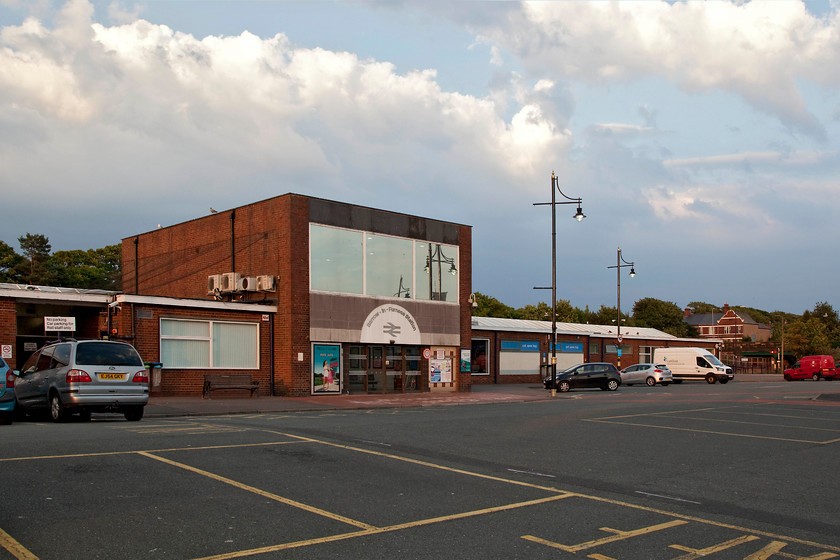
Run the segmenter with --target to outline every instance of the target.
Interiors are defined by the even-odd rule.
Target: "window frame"
[[[159,352],[162,362],[162,369],[205,370],[260,370],[260,323],[247,321],[231,321],[208,319],[198,319],[175,317],[160,317],[159,322]],[[214,364],[214,328],[216,324],[229,325],[244,325],[253,327],[254,331],[254,363],[250,365],[241,365],[231,366]],[[163,359],[164,347],[164,341],[178,341],[207,342],[207,365],[199,365],[195,366],[167,364]],[[187,336],[171,335],[165,335],[163,325],[165,321],[197,323],[201,323],[207,325],[207,336],[199,336],[191,335]]]

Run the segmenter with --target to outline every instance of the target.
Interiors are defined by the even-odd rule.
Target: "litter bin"
[[[159,390],[161,383],[161,377],[162,363],[158,362],[144,362],[149,376],[151,390]]]

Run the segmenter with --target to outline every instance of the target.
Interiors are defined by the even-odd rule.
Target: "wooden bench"
[[[205,374],[203,390],[202,394],[203,398],[212,398],[212,391],[218,389],[238,389],[249,390],[251,393],[251,397],[258,391],[259,381],[253,381],[251,374],[238,374]]]

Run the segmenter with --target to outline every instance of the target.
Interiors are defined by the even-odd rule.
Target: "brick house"
[[[765,342],[769,340],[772,334],[772,326],[758,323],[746,313],[735,311],[725,303],[721,313],[712,313],[694,314],[690,308],[686,308],[683,320],[697,329],[700,337],[720,339],[727,343],[740,342],[746,340],[754,342]]]

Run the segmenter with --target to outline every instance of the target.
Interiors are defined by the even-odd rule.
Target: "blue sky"
[[[550,176],[556,172],[564,194],[583,198],[584,222],[573,222],[574,207],[558,206],[558,296],[581,308],[616,304],[616,247],[636,265],[637,277],[621,279],[622,309],[628,313],[636,300],[651,296],[684,306],[694,300],[800,313],[824,300],[840,310],[837,221],[840,214],[840,11],[834,3],[778,0],[745,2],[361,2],[0,0],[0,188],[3,197],[0,239],[17,248],[17,237],[27,232],[47,234],[55,250],[96,248],[162,226],[291,192],[467,224],[473,226],[473,288],[515,307],[547,300],[547,293],[532,287],[551,285],[550,209],[532,204],[550,200]]]

